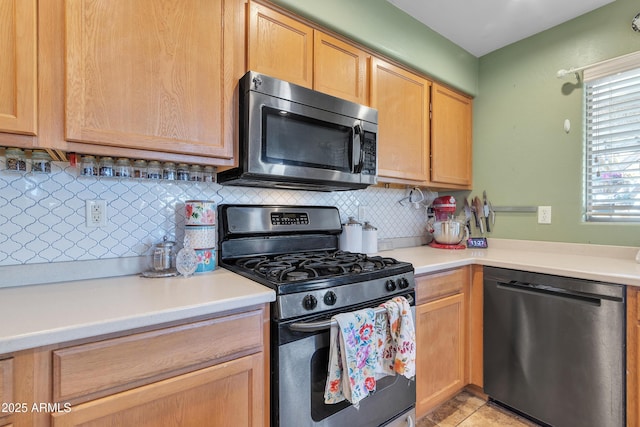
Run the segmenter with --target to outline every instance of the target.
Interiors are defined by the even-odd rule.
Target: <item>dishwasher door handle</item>
[[[514,281],[507,283],[498,281],[497,288],[509,291],[526,293],[535,295],[561,298],[587,304],[599,306],[601,305],[601,297],[590,294],[579,293],[556,287],[545,285],[539,285]]]

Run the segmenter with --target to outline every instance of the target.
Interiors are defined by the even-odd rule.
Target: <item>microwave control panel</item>
[[[365,131],[363,140],[362,149],[364,152],[363,159],[363,163],[361,173],[364,175],[377,175],[376,165],[377,167],[376,154],[376,134],[372,132]]]

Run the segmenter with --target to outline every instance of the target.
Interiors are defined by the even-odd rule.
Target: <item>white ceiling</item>
[[[616,0],[386,0],[417,19],[436,32],[478,57],[562,23]]]

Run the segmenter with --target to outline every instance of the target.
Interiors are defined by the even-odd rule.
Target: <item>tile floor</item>
[[[468,392],[463,391],[452,399],[442,404],[428,415],[417,422],[416,427],[488,427],[492,426],[501,427],[537,427],[537,424],[533,423],[494,404],[486,401]]]

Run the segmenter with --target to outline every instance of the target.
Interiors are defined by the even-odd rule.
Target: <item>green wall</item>
[[[479,58],[479,93],[474,102],[474,195],[485,189],[494,205],[552,205],[552,225],[539,225],[535,214],[498,213],[492,236],[504,238],[640,246],[640,224],[619,224],[583,223],[581,215],[583,159],[582,88],[571,75],[559,80],[556,76],[557,70],[583,66],[635,51],[640,50],[640,34],[631,30],[631,18],[640,11],[640,3],[636,0],[619,0],[566,23]],[[562,128],[565,119],[571,120],[571,131],[567,135]]]
[[[478,94],[478,58],[431,30],[385,0],[272,0],[272,2],[345,36],[426,74],[437,80],[450,85],[471,95]]]
[[[572,78],[556,79],[556,70],[587,65],[634,51],[640,50],[640,34],[631,31],[630,21],[640,10],[639,0],[619,0],[573,20],[484,56],[479,59],[434,32],[384,0],[271,0],[278,4],[454,87],[474,96],[474,190],[470,195],[480,195],[485,189],[493,204],[499,206],[552,206],[552,225],[537,225],[537,215],[532,213],[498,213],[491,237],[636,246],[640,246],[640,224],[588,224],[583,222],[581,214],[582,186],[582,87]],[[564,119],[569,119],[572,127],[568,134],[563,131]],[[459,200],[469,192],[455,192]]]

